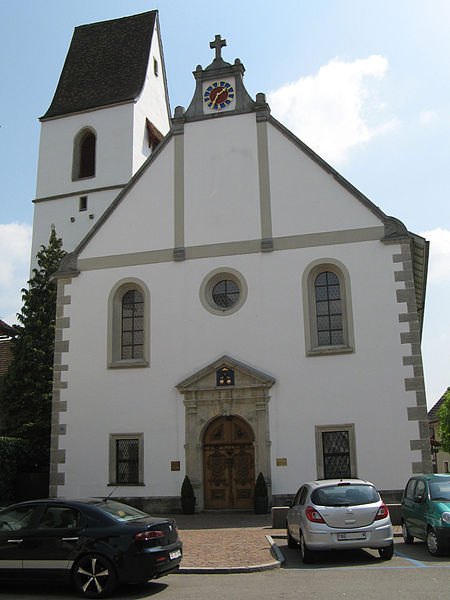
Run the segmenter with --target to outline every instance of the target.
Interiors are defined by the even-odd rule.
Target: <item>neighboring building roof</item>
[[[450,391],[450,386],[444,393],[442,396],[428,412],[428,421],[430,422],[434,422],[438,421],[438,417],[437,414],[441,406],[445,400],[446,399],[445,397],[448,391]]]
[[[7,323],[0,319],[0,338],[4,336],[8,336],[9,337],[15,336],[17,332],[16,331],[13,327],[9,326]]]
[[[52,103],[42,119],[53,117],[132,100],[138,97],[144,84],[157,10],[135,15],[113,20],[80,26],[75,28],[71,43]]]
[[[11,340],[0,340],[0,377],[6,374],[11,363],[13,359],[11,351]]]

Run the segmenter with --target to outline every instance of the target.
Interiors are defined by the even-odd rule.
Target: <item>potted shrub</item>
[[[256,514],[264,514],[268,512],[268,494],[267,485],[264,478],[263,474],[260,472],[256,480],[254,492],[254,509]]]
[[[181,492],[181,500],[182,510],[183,514],[194,514],[195,510],[195,503],[196,499],[194,493],[192,485],[188,476],[186,475],[183,481]]]

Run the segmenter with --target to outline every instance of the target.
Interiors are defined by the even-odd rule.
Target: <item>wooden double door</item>
[[[219,417],[210,424],[205,432],[203,457],[204,461],[204,479],[205,509],[243,509],[252,508],[255,477],[254,436],[252,427],[239,417],[234,415]]]

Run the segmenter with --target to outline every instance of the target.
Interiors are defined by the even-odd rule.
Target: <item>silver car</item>
[[[377,490],[370,482],[358,479],[328,479],[308,482],[302,485],[295,496],[287,515],[287,530],[288,546],[292,548],[299,545],[302,559],[305,564],[313,561],[315,551],[340,549],[373,548],[377,549],[382,560],[388,560],[392,558],[394,548],[393,543],[393,530],[388,509],[381,499]]]

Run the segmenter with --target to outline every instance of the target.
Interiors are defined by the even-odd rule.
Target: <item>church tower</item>
[[[63,240],[64,249],[69,252],[75,248],[170,129],[170,111],[165,69],[157,10],[128,17],[76,27],[54,97],[46,113],[40,118],[41,130],[33,230],[32,255],[32,269],[40,246],[47,244],[52,226]]]

